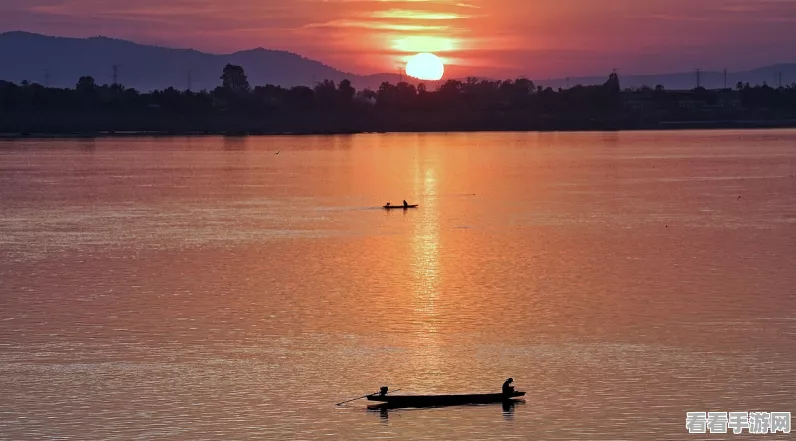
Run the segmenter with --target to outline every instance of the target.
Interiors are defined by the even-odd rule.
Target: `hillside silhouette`
[[[338,82],[347,78],[361,87],[376,87],[383,81],[397,81],[397,75],[365,76],[351,74],[290,52],[260,48],[221,55],[209,54],[189,49],[174,49],[139,44],[124,40],[101,37],[82,39],[47,36],[22,32],[8,32],[0,35],[0,79],[17,83],[28,81],[56,87],[72,87],[79,76],[91,76],[99,82],[112,83],[114,65],[118,66],[118,80],[129,87],[144,91],[163,89],[170,87],[197,90],[211,90],[218,85],[218,72],[228,63],[246,66],[250,78],[258,84],[276,84],[287,87],[313,84],[313,80],[328,79]]]
[[[79,76],[91,76],[99,83],[113,83],[113,65],[117,66],[118,82],[141,91],[165,89],[172,87],[179,89],[211,90],[217,86],[218,72],[228,63],[245,67],[252,84],[261,85],[270,84],[288,87],[302,85],[311,86],[317,81],[328,79],[337,83],[347,78],[357,88],[377,88],[383,82],[399,83],[399,76],[393,73],[380,73],[372,75],[354,75],[294,53],[260,48],[221,55],[205,53],[190,49],[175,49],[139,44],[130,41],[100,37],[83,39],[58,37],[15,31],[0,34],[0,79],[16,83],[24,81],[56,87],[72,87]],[[781,80],[785,85],[796,81],[796,63],[770,66],[743,72],[728,72],[727,83],[729,87],[739,82],[777,86]],[[668,89],[690,89],[696,87],[695,71],[652,75],[623,75],[624,87],[634,87],[662,85]],[[599,85],[605,81],[604,75],[551,79],[534,79],[535,83],[544,87],[567,88],[576,85]],[[724,72],[707,71],[701,73],[701,85],[709,89],[724,87]],[[420,83],[410,78],[403,80],[415,85]]]

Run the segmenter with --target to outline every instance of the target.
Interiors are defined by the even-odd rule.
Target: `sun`
[[[433,54],[429,53],[419,53],[410,58],[406,66],[406,74],[417,79],[431,81],[437,81],[441,79],[444,73],[444,66],[440,58]]]

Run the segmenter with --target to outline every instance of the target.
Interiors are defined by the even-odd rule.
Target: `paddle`
[[[350,402],[357,400],[373,395],[378,394],[376,393],[370,393],[372,394],[367,394],[360,397],[359,397],[341,402],[336,404],[337,406]],[[390,392],[400,391],[402,389],[397,389],[393,391]]]

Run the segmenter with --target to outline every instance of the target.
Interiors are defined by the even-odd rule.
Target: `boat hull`
[[[388,210],[393,209],[403,209],[416,208],[419,206],[417,205],[409,205],[405,207],[402,205],[398,205],[394,206],[383,206],[383,208]]]
[[[382,395],[376,394],[366,397],[370,401],[375,401],[380,402],[392,408],[403,407],[426,407],[449,406],[476,404],[489,404],[510,401],[514,398],[523,397],[526,393],[524,392],[515,392],[511,395],[505,395],[500,393],[488,394],[443,395]]]

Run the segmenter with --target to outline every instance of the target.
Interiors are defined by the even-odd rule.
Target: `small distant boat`
[[[488,404],[514,401],[513,398],[525,396],[526,392],[517,391],[510,395],[505,395],[501,393],[480,394],[438,395],[399,395],[375,394],[366,396],[368,400],[381,402],[383,406],[394,408],[413,408],[466,405],[471,404]]]
[[[406,205],[408,206],[400,205],[386,205],[382,207],[385,209],[402,209],[417,208],[419,204],[414,204],[416,205]]]

